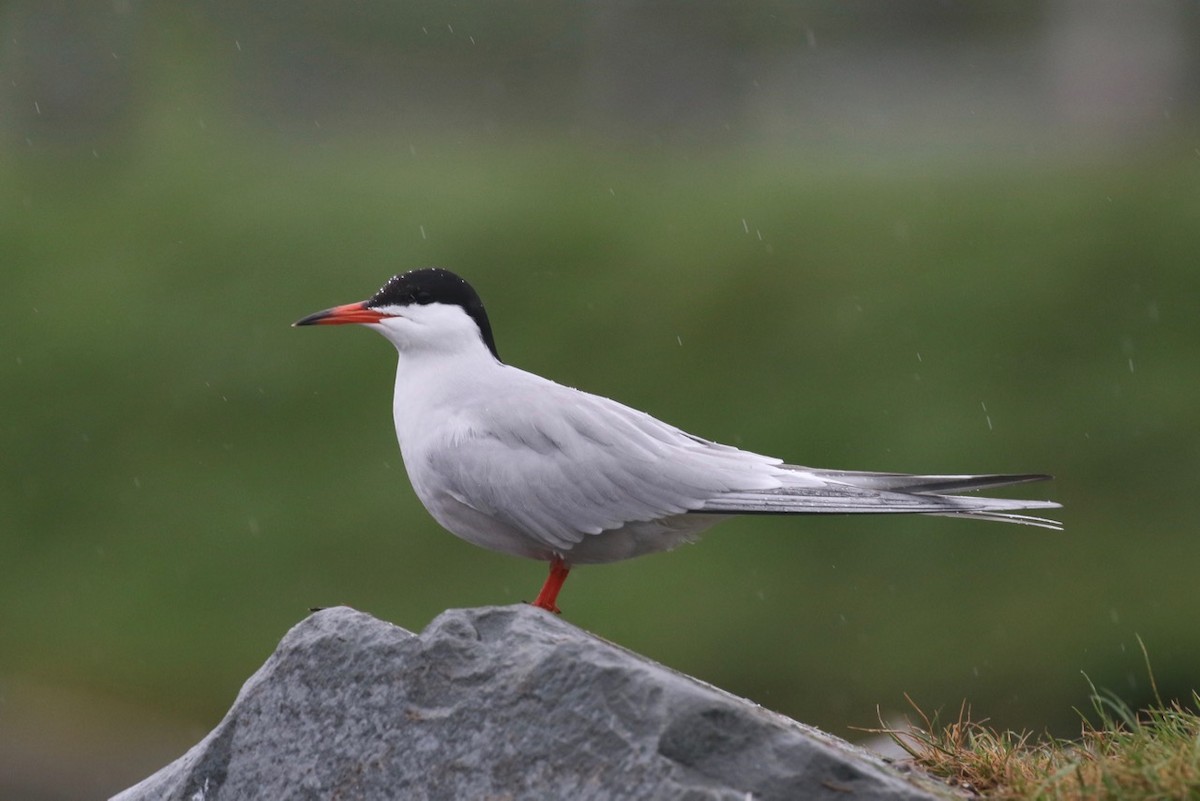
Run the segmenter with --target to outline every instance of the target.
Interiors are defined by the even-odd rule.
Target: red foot
[[[559,557],[554,557],[550,563],[549,574],[541,590],[532,605],[546,610],[555,614],[562,614],[556,603],[557,596],[570,571],[569,566]]]

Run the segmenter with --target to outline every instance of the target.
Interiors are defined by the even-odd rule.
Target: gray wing
[[[651,521],[699,509],[707,502],[726,493],[767,490],[781,485],[775,474],[781,461],[702,440],[621,404],[546,381],[521,394],[495,399],[461,429],[454,442],[429,454],[428,467],[439,475],[439,484],[458,501],[524,532],[553,549],[566,551],[586,537],[639,521]]]

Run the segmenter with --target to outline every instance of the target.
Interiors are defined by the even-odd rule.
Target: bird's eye
[[[418,303],[424,305],[432,302],[432,297],[431,293],[423,289],[419,289],[414,294],[414,300]]]

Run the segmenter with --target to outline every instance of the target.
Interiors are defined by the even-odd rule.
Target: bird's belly
[[[727,518],[721,515],[687,513],[646,521],[633,521],[621,527],[586,536],[563,555],[569,564],[598,564],[619,561],[653,553],[671,550],[683,544],[695,541],[703,531]]]
[[[702,531],[727,518],[721,515],[701,514],[682,514],[649,521],[634,521],[617,528],[583,536],[581,540],[566,548],[556,548],[504,522],[464,504],[445,492],[427,495],[418,490],[418,495],[435,520],[454,535],[477,546],[507,554],[546,562],[559,556],[571,564],[594,564],[614,562],[673,549],[682,544],[694,541]]]
[[[483,548],[516,556],[547,561],[556,556],[552,549],[505,523],[462,503],[447,493],[434,493],[427,497],[418,490],[418,495],[429,512],[440,525],[459,538]]]

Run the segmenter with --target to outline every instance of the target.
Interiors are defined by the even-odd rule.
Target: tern
[[[392,412],[405,468],[414,492],[438,524],[470,543],[499,552],[549,562],[549,574],[533,605],[558,614],[557,594],[573,565],[611,562],[667,550],[693,540],[711,526],[734,515],[912,513],[982,519],[1061,529],[1060,522],[1011,511],[1059,508],[1058,502],[963,496],[955,493],[1052,478],[1039,474],[926,475],[817,469],[706,440],[613,400],[565,386],[501,361],[481,298],[464,279],[442,268],[424,268],[396,275],[367,300],[328,308],[298,320],[294,326],[360,324],[381,333],[399,352]]]

